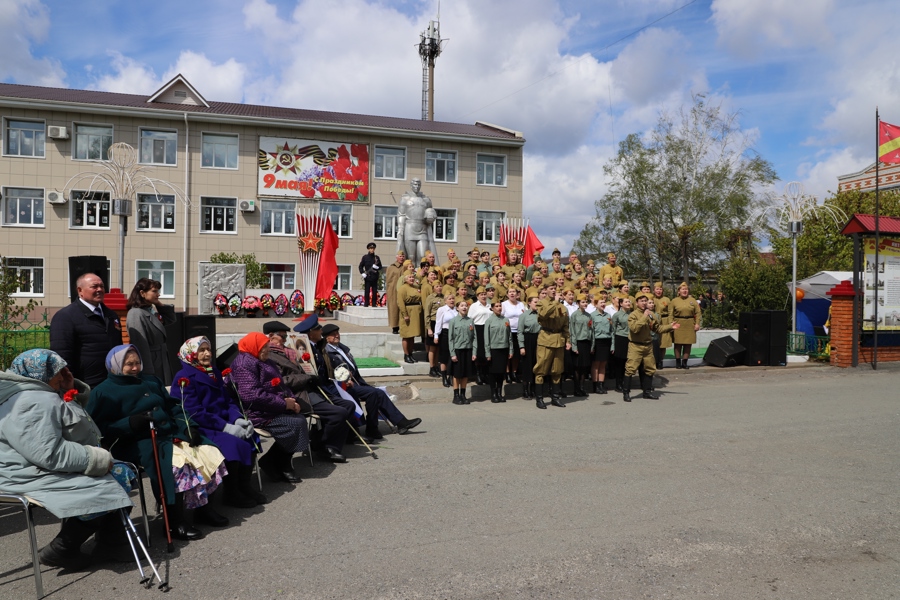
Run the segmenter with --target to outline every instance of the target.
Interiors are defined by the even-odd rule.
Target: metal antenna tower
[[[443,41],[440,37],[439,13],[437,20],[430,21],[427,29],[420,34],[420,42],[418,49],[422,62],[423,69],[422,76],[422,120],[434,121],[434,74],[435,60],[441,53]]]

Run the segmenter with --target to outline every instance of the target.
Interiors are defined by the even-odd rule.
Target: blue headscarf
[[[134,351],[140,359],[140,354],[137,348],[131,344],[124,344],[112,348],[107,355],[105,361],[105,366],[109,373],[117,375],[123,375],[123,364],[126,356],[130,351]]]
[[[50,350],[42,349],[35,349],[24,352],[16,357],[7,371],[25,377],[47,383],[55,377],[61,370],[67,366],[67,362],[58,354]]]

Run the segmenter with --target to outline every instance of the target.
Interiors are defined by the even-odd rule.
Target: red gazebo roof
[[[865,234],[875,234],[875,216],[870,214],[854,214],[842,230],[840,234],[847,235],[860,233]],[[881,216],[879,219],[879,234],[884,235],[900,235],[900,218],[889,216]]]

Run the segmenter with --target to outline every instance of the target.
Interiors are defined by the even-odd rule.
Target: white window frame
[[[435,242],[457,242],[458,220],[458,209],[452,208],[435,208],[437,215],[437,217],[432,225],[432,229]],[[453,233],[452,237],[446,237],[446,221],[452,221],[452,225]],[[438,235],[438,223],[440,220],[444,223],[443,232],[444,230],[444,235],[440,237]],[[452,216],[442,216],[439,212],[444,211],[453,212]]]
[[[201,168],[205,169],[224,170],[238,170],[240,162],[239,152],[240,142],[240,138],[239,134],[216,132],[201,132],[201,151],[200,156],[201,164]],[[227,165],[230,156],[226,152],[225,161],[227,166],[215,166],[215,150],[213,151],[212,160],[213,164],[209,165],[204,164],[206,140],[206,136],[213,136],[225,138],[234,138],[234,159],[235,163],[233,167]],[[231,144],[221,144],[215,143],[214,146],[225,145],[226,149],[232,146]]]
[[[135,223],[136,231],[141,232],[152,232],[175,233],[176,224],[177,204],[175,196],[171,194],[137,194],[137,207],[135,213]],[[152,220],[153,211],[157,208],[161,211],[161,217],[162,227],[154,227],[149,224]],[[150,219],[147,226],[141,226],[141,209],[143,205],[148,205],[149,209],[148,214]],[[165,207],[171,206],[172,227],[168,229],[165,225],[165,220],[166,214]],[[147,202],[151,198],[158,198],[171,199],[171,202]]]
[[[296,236],[296,202],[290,201],[268,200],[262,200],[260,203],[260,236]],[[268,232],[264,232],[264,227],[266,223],[267,213],[269,215],[272,231]],[[281,231],[275,231],[277,223],[280,227]],[[289,225],[291,230],[287,231]]]
[[[291,293],[294,289],[298,289],[297,282],[297,269],[295,263],[260,263],[266,270],[266,274],[269,279],[268,289],[274,290],[278,290]],[[269,271],[271,266],[290,267],[291,271],[283,270]],[[282,280],[282,284],[280,287],[273,284],[273,277],[281,276]],[[288,287],[284,282],[285,276],[289,274],[293,283]]]
[[[338,265],[338,273],[333,287],[333,291],[342,292],[346,292],[352,290],[353,278],[353,268],[349,265]],[[346,283],[346,287],[341,286],[344,280]]]
[[[476,243],[485,244],[499,244],[499,228],[500,224],[506,215],[506,211],[476,211]],[[496,223],[496,227],[492,227],[492,239],[486,239],[483,234],[483,225],[484,219],[481,215],[499,215],[497,219],[492,218],[489,222]],[[481,234],[479,234],[479,224],[481,224]]]
[[[46,134],[46,120],[42,119],[32,119],[20,117],[7,117],[3,119],[3,156],[33,159],[46,159],[46,153],[47,137]],[[17,121],[29,123],[42,124],[44,129],[41,131],[42,141],[42,154],[38,155],[34,154],[30,155],[21,154],[20,152],[14,153],[9,153],[9,139],[10,127],[9,125],[11,121]],[[18,148],[21,149],[21,143],[19,142]],[[36,128],[30,131],[38,131]]]
[[[397,207],[389,205],[373,205],[373,228],[372,232],[374,240],[397,240],[397,228],[398,224]],[[393,224],[392,223],[393,231],[393,236],[383,236],[385,235],[377,236],[375,228],[378,223],[378,218],[384,218],[376,215],[376,209],[385,209],[394,211]],[[382,232],[385,230],[382,222]]]
[[[401,180],[405,181],[408,168],[408,155],[407,148],[403,147],[382,145],[375,145],[375,160],[372,165],[373,175],[376,179]],[[401,155],[395,154],[381,154],[382,158],[382,176],[377,176],[377,167],[379,155],[379,150],[389,150],[402,152],[403,166],[403,173],[397,176],[396,159]],[[393,176],[384,175],[388,162],[392,162],[392,169]],[[390,157],[394,160],[388,161],[387,157]]]
[[[176,262],[172,260],[142,259],[137,259],[135,262],[135,269],[136,281],[143,277],[159,281],[162,285],[159,298],[175,298],[176,280],[175,280],[177,273]],[[142,269],[140,263],[167,263],[171,265],[171,269],[162,266],[158,267],[150,266],[146,266]],[[171,289],[167,289],[167,283],[164,274],[171,271]],[[153,276],[159,272],[160,276]]]
[[[32,188],[12,186],[7,186],[2,188],[2,218],[2,225],[9,227],[36,228],[46,228],[46,209],[45,188]],[[40,198],[34,197],[29,197],[13,196],[18,200],[19,198],[32,200],[31,217],[31,223],[25,224],[18,222],[12,223],[8,221],[9,209],[9,202],[11,198],[9,190],[15,190],[26,190],[40,193]],[[42,216],[42,223],[38,224],[34,224],[34,215],[39,210]],[[35,208],[35,200],[40,200],[39,208]]]
[[[71,190],[69,196],[70,196],[69,205],[69,216],[70,220],[69,225],[69,229],[107,230],[111,229],[112,205],[109,192],[89,192],[82,190]],[[76,205],[79,203],[98,203],[98,225],[87,225],[87,213],[82,214],[85,223],[79,224],[76,221]],[[100,216],[99,212],[103,203],[107,204],[108,221],[106,225],[101,224],[99,220]],[[79,198],[78,196],[84,194]]]
[[[178,167],[178,130],[174,129],[147,127],[142,127],[139,129],[138,150],[140,164],[169,167]],[[166,162],[164,156],[164,162],[153,162],[153,152],[151,149],[149,160],[145,160],[144,149],[144,136],[146,132],[167,133],[172,133],[175,135],[174,146],[174,162]],[[152,137],[147,139],[153,139]]]
[[[320,203],[319,210],[321,216],[331,218],[332,225],[338,238],[343,239],[350,239],[353,235],[353,205],[348,203]],[[346,235],[342,235],[341,229],[345,223],[348,232]],[[334,219],[335,216],[339,217],[339,220]]]
[[[30,275],[31,288],[34,289],[35,271],[39,272],[41,292],[23,292],[17,287],[16,293],[10,294],[15,297],[40,298],[45,296],[46,292],[45,281],[45,266],[43,257],[6,257],[6,269],[15,269],[19,275],[22,271],[28,271]],[[22,260],[32,260],[41,262],[40,266],[35,265],[21,266],[8,264],[13,260],[17,261]]]
[[[87,161],[108,160],[108,152],[109,148],[114,142],[114,129],[113,125],[93,123],[73,122],[72,129],[72,142],[71,146],[72,160],[79,161]],[[77,156],[78,152],[79,127],[106,128],[109,130],[109,146],[103,148],[101,145],[101,156],[98,158],[92,158],[89,156],[86,158],[80,158]],[[98,135],[96,134],[86,134],[89,140],[91,135]]]
[[[458,183],[459,169],[459,152],[451,150],[426,149],[426,175],[425,180],[430,183],[450,184],[454,184]],[[439,155],[446,154],[452,154],[453,172],[454,178],[451,180],[446,179],[442,180],[437,178],[437,161],[444,162],[450,161],[448,157],[428,156],[431,154]],[[445,178],[447,169],[445,164],[443,169]],[[430,162],[435,163],[429,168]],[[431,177],[428,176],[431,171]]]
[[[200,196],[200,212],[199,225],[201,234],[220,235],[237,235],[237,221],[238,201],[238,197],[216,196]],[[214,224],[215,213],[213,212],[211,216],[211,221],[213,228],[204,230],[205,212],[207,208],[212,208],[214,212],[216,208],[221,208],[224,210],[223,215],[226,225],[229,209],[233,215],[234,227],[233,231],[215,229]],[[233,201],[233,205],[229,206],[219,205],[206,205],[207,200],[226,200]]]
[[[476,156],[476,185],[495,187],[506,187],[508,174],[507,163],[507,156],[498,154],[478,153]],[[494,183],[496,172],[496,165],[502,165],[503,173],[503,180],[501,184]],[[492,174],[490,184],[487,179],[487,175],[488,167],[492,167]],[[496,159],[502,159],[501,162],[494,161],[482,161],[482,157]],[[481,183],[478,182],[479,174],[479,170],[481,170],[480,176],[485,180]]]

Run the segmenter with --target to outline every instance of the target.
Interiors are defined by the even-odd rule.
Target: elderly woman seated
[[[305,417],[300,414],[301,408],[292,391],[282,383],[281,375],[277,367],[268,361],[269,349],[268,336],[258,332],[252,332],[240,340],[238,345],[239,353],[231,365],[231,377],[241,402],[254,427],[266,429],[271,433],[275,441],[270,449],[259,461],[260,468],[270,477],[276,480],[298,484],[301,480],[292,467],[292,454],[307,450],[309,445],[309,434]]]
[[[213,364],[211,345],[207,337],[193,337],[183,344],[178,355],[184,367],[175,375],[172,385],[173,393],[180,393],[185,411],[198,426],[201,433],[215,444],[224,456],[228,474],[224,479],[224,503],[239,508],[248,508],[267,503],[266,497],[252,488],[253,453],[257,451],[258,443],[250,421],[244,417],[240,407],[230,396],[226,389],[222,374]]]
[[[50,350],[30,350],[16,357],[8,371],[0,373],[0,488],[12,493],[24,494],[37,501],[55,516],[65,519],[58,535],[39,553],[42,564],[70,569],[82,569],[90,563],[90,558],[80,552],[81,546],[93,533],[122,525],[108,512],[133,506],[120,480],[127,486],[133,474],[121,464],[114,465],[110,453],[99,446],[100,432],[78,401],[77,393],[90,388],[75,380],[61,357]]]
[[[151,433],[151,422],[155,429],[159,465],[172,538],[189,541],[203,538],[203,533],[187,523],[184,518],[184,509],[196,509],[195,520],[216,527],[227,526],[228,520],[214,511],[208,503],[209,497],[221,482],[226,472],[222,455],[188,417],[178,400],[169,395],[160,381],[154,376],[141,374],[141,358],[135,346],[127,344],[114,347],[107,355],[106,364],[109,376],[92,391],[87,408],[103,435],[104,446],[114,449],[118,457],[143,466],[149,476],[154,494],[160,498],[160,489]]]

